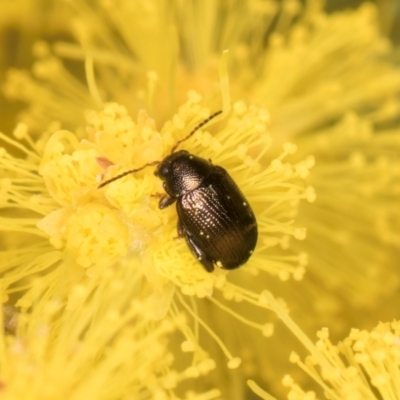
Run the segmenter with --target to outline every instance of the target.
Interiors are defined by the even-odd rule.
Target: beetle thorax
[[[163,180],[163,186],[168,195],[175,198],[182,196],[189,192],[198,188],[202,183],[204,179],[208,177],[214,166],[208,161],[202,158],[193,155],[184,150],[182,150],[168,156],[162,161],[157,169],[156,174],[159,178]]]

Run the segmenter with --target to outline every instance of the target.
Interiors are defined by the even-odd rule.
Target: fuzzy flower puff
[[[39,169],[49,193],[60,206],[40,221],[37,226],[47,233],[53,246],[64,251],[64,257],[70,257],[90,275],[98,274],[132,252],[139,252],[143,260],[139,265],[155,291],[161,293],[170,281],[180,287],[183,293],[200,297],[211,295],[214,287],[224,290],[226,271],[218,269],[212,274],[206,273],[191,254],[183,240],[176,240],[176,212],[173,207],[159,211],[155,194],[163,192],[160,180],[154,176],[151,168],[112,183],[103,190],[97,190],[99,173],[105,172],[106,179],[126,170],[165,157],[175,143],[190,126],[194,126],[210,114],[210,110],[201,105],[201,98],[196,92],[189,92],[189,101],[180,108],[178,113],[158,132],[152,119],[143,111],[139,112],[138,122],[134,123],[123,107],[114,103],[106,104],[101,112],[87,112],[88,138],[80,141],[69,131],[60,131],[54,134],[47,143]],[[312,158],[292,166],[283,159],[297,150],[294,145],[285,142],[282,154],[265,167],[271,139],[267,130],[269,118],[266,110],[238,102],[222,128],[214,129],[213,133],[199,131],[183,146],[189,151],[226,167],[241,188],[256,213],[260,234],[258,247],[244,270],[255,275],[262,271],[278,274],[284,279],[292,275],[301,278],[306,260],[305,255],[293,256],[272,255],[271,247],[287,248],[290,236],[303,240],[306,231],[293,225],[298,201],[304,197],[313,202],[314,194],[312,188],[305,188],[304,181],[313,162]],[[100,166],[111,165],[103,171]]]
[[[397,145],[398,132],[382,132],[379,126],[396,117],[400,106],[396,100],[400,84],[399,73],[390,62],[390,46],[378,33],[375,8],[368,3],[356,11],[326,16],[321,10],[318,2],[309,2],[305,10],[285,6],[296,2],[285,2],[281,13],[277,7],[266,7],[261,15],[253,6],[261,3],[249,2],[244,9],[232,7],[223,28],[232,56],[231,81],[235,100],[251,96],[252,102],[266,106],[272,117],[270,158],[280,152],[282,140],[294,141],[300,150],[294,156],[296,161],[315,155],[317,161],[309,180],[318,194],[317,202],[310,204],[302,203],[297,222],[307,228],[307,240],[302,242],[291,241],[290,248],[291,253],[307,252],[310,260],[305,278],[302,282],[302,296],[286,281],[282,293],[292,310],[304,300],[303,309],[314,309],[301,317],[313,327],[320,319],[339,328],[338,317],[340,311],[349,309],[336,294],[338,289],[354,305],[376,305],[384,294],[396,293],[397,277],[390,254],[380,242],[399,244],[396,235],[398,222],[397,194],[393,192],[393,178],[382,186],[380,199],[367,193],[353,200],[360,185],[377,190],[378,177],[396,176],[396,153],[385,161],[386,168],[381,168],[382,154],[387,154],[386,145],[393,150]],[[101,3],[102,11],[81,1],[74,3],[77,18],[72,26],[80,45],[58,42],[50,46],[42,42],[35,43],[34,52],[39,59],[33,66],[34,80],[26,72],[12,71],[4,88],[7,95],[25,101],[30,105],[21,117],[33,134],[40,131],[41,137],[37,143],[45,143],[48,133],[65,127],[81,137],[86,124],[83,110],[97,108],[90,90],[67,69],[56,55],[74,59],[85,59],[87,44],[92,49],[99,90],[127,107],[130,115],[135,115],[140,108],[145,108],[161,122],[171,117],[172,104],[191,88],[200,88],[205,94],[216,80],[210,69],[215,71],[215,41],[213,26],[221,18],[207,20],[207,16],[221,16],[217,1],[208,5],[210,13],[177,7],[185,17],[176,21],[182,44],[182,55],[175,52],[174,40],[166,40],[162,52],[159,46],[160,36],[173,35],[174,30],[167,29],[170,14],[162,12],[161,3],[153,2],[154,8],[133,2]],[[231,281],[237,278],[242,287],[246,277],[253,293],[258,293],[269,285],[267,273],[263,279],[254,280],[249,274],[256,259],[257,252],[246,267],[231,275]],[[289,277],[287,261],[296,262],[288,255],[285,261],[273,258],[272,249],[266,256],[263,266],[284,278]],[[50,264],[46,252],[58,261],[59,253],[31,247],[29,251],[41,253],[43,260],[42,270]],[[257,47],[262,44],[257,40],[272,29],[273,15],[279,19],[267,46]],[[119,172],[139,164],[128,159],[122,163],[119,155],[108,159],[119,164]],[[40,204],[39,211],[44,217],[58,207],[50,198],[47,205]],[[174,240],[172,246],[180,244],[190,263],[193,258],[184,243]],[[20,259],[13,263],[8,257],[2,271],[10,271],[9,265],[21,265]],[[129,178],[132,183],[139,178],[151,173],[149,169]],[[300,12],[301,22],[291,27],[291,22],[296,15],[293,11]],[[239,297],[225,285],[224,297]],[[202,134],[198,132],[186,145],[198,143]],[[152,212],[158,212],[156,200],[149,197]],[[23,199],[24,206],[39,208],[37,203]],[[176,217],[173,207],[159,214]],[[174,91],[166,97],[165,78]],[[219,164],[208,148],[203,155]],[[343,120],[331,130],[332,117]],[[341,163],[348,158],[346,173],[341,173]],[[49,232],[52,237],[60,237],[58,227]],[[20,230],[14,217],[11,223],[14,230]],[[268,239],[270,244],[281,239],[271,235]],[[364,138],[365,125],[373,133]],[[158,273],[152,273],[153,283],[161,277]],[[210,112],[219,108],[215,103],[210,103]],[[145,270],[149,273],[156,270],[150,264]],[[89,270],[70,266],[80,273]],[[176,237],[176,227],[171,223],[171,231]],[[322,210],[320,217],[315,218],[316,209]],[[7,282],[14,279],[15,274],[8,274]],[[390,282],[390,287],[380,285],[381,281]],[[178,67],[178,73],[170,73],[174,66]],[[238,182],[243,190],[248,182]],[[338,214],[345,214],[345,218],[339,221]],[[187,39],[196,39],[194,47]],[[273,280],[275,291],[280,283]],[[360,145],[370,153],[360,152]],[[228,29],[234,25],[235,35]],[[32,256],[25,256],[32,265]],[[49,235],[36,230],[34,234]],[[356,116],[353,110],[358,110],[361,116]],[[348,60],[344,69],[342,59]],[[168,287],[159,283],[156,288]],[[271,166],[270,159],[263,166]],[[171,286],[166,297],[171,297]],[[366,274],[365,259],[369,266]],[[352,151],[349,155],[349,138]],[[191,293],[197,291],[187,286]],[[365,297],[365,287],[370,290]],[[351,217],[346,216],[353,209]]]
[[[184,368],[177,367],[174,355],[168,348],[169,336],[188,323],[182,312],[172,318],[167,317],[155,324],[151,315],[152,302],[137,299],[141,284],[140,280],[125,263],[120,268],[104,270],[101,280],[88,279],[70,287],[68,298],[37,296],[29,313],[23,312],[18,314],[16,328],[12,335],[0,334],[0,374],[2,383],[0,389],[2,399],[36,400],[65,398],[76,399],[96,398],[100,400],[138,398],[164,400],[174,397],[182,381],[204,375],[215,368],[215,361],[204,355]],[[179,397],[187,399],[214,399],[220,396],[219,390],[211,389],[198,394],[191,391]],[[37,294],[42,294],[46,279],[37,279],[30,285]],[[104,301],[99,304],[99,297]]]
[[[316,13],[305,13],[304,23],[299,26],[307,28],[293,31],[296,34],[292,36],[300,41],[294,41],[295,46],[290,47],[290,41],[284,40],[290,24],[285,13],[276,25],[282,35],[275,35],[271,44],[261,50],[257,47],[245,46],[245,54],[256,54],[256,57],[242,60],[235,69],[236,74],[231,75],[233,84],[238,84],[234,98],[242,98],[249,93],[249,83],[252,83],[257,95],[252,97],[252,101],[268,106],[268,110],[272,113],[274,148],[267,155],[273,159],[282,146],[277,145],[277,140],[294,139],[299,149],[295,156],[297,160],[313,154],[317,160],[316,168],[313,169],[310,179],[318,194],[316,204],[307,205],[303,201],[298,221],[301,221],[308,230],[308,240],[296,247],[303,251],[306,249],[310,254],[310,263],[306,279],[301,282],[301,297],[298,290],[293,290],[289,283],[285,283],[285,299],[294,301],[297,304],[314,296],[315,302],[302,308],[307,311],[300,314],[303,327],[308,323],[321,325],[321,315],[326,317],[332,332],[340,324],[348,324],[352,315],[346,312],[346,316],[350,318],[342,318],[343,314],[338,314],[340,318],[332,318],[331,308],[326,306],[327,295],[329,300],[328,305],[333,303],[334,307],[346,291],[358,299],[368,299],[369,303],[376,304],[382,291],[391,292],[394,280],[383,274],[387,269],[386,262],[375,263],[371,269],[379,274],[371,277],[366,273],[364,259],[370,262],[373,258],[365,251],[365,247],[380,260],[387,249],[380,245],[380,231],[371,228],[370,220],[382,211],[388,214],[387,220],[394,225],[395,232],[398,208],[395,206],[398,195],[392,192],[394,202],[387,195],[394,187],[391,182],[381,186],[382,200],[361,196],[354,209],[354,219],[338,219],[338,209],[348,211],[348,202],[343,200],[344,193],[351,198],[355,189],[373,187],[376,191],[376,183],[381,181],[375,179],[376,176],[380,177],[396,176],[393,159],[397,159],[395,154],[386,161],[380,155],[389,154],[382,145],[383,141],[387,141],[387,147],[393,150],[398,142],[398,132],[395,130],[390,134],[379,129],[379,124],[398,115],[398,103],[395,101],[400,81],[396,70],[386,62],[390,58],[390,52],[375,51],[382,49],[370,5],[348,15],[326,16]],[[169,58],[164,56],[167,45],[176,42],[165,40],[166,46],[161,49],[158,43],[165,43],[152,35],[145,35],[134,30],[133,19],[127,13],[127,9],[112,7],[106,13],[117,22],[111,27],[108,19],[104,21],[99,18],[98,8],[94,7],[90,14],[87,7],[80,9],[81,25],[88,32],[92,28],[101,27],[101,35],[93,35],[95,65],[101,87],[111,94],[109,97],[129,107],[130,115],[134,115],[138,109],[135,95],[143,94],[143,90],[133,90],[127,82],[140,82],[140,89],[144,88],[146,83],[142,75],[137,75],[131,58],[114,49],[122,49],[112,41],[113,35],[106,35],[115,31],[121,34],[116,37],[126,37],[125,43],[140,60],[145,61],[151,56],[158,56],[157,62],[144,63],[147,72],[149,66],[153,69],[157,65],[161,68],[173,64],[165,61]],[[30,110],[24,116],[30,131],[42,132],[46,130],[58,131],[54,125],[64,126],[79,134],[85,127],[82,110],[94,108],[94,102],[85,86],[63,69],[61,63],[55,63],[53,57],[36,64],[37,68],[33,68],[36,79],[29,79],[25,74],[19,85],[9,85],[10,91],[29,102]],[[6,257],[1,269],[7,272],[4,282],[5,287],[9,287],[8,283],[17,277],[25,277],[50,265],[49,254],[54,264],[63,258],[72,262],[65,263],[70,274],[72,269],[75,275],[82,279],[82,275],[90,275],[92,279],[98,270],[90,268],[81,268],[86,265],[84,257],[82,265],[74,265],[78,258],[78,248],[65,247],[65,241],[60,234],[64,226],[55,224],[50,219],[46,232],[36,229],[35,225],[27,225],[29,221],[20,221],[13,217],[9,223],[9,228],[21,232],[28,231],[46,238],[50,235],[53,243],[63,251],[57,251],[50,247],[26,246],[17,254],[17,259]],[[116,187],[128,181],[135,185],[146,177],[150,177],[155,186],[150,188],[142,198],[148,200],[152,212],[169,219],[171,236],[166,236],[170,245],[167,250],[180,245],[182,251],[177,259],[181,262],[184,255],[188,257],[189,263],[195,263],[199,273],[206,275],[201,266],[195,262],[183,241],[172,240],[176,235],[176,215],[174,206],[159,213],[156,199],[150,196],[160,191],[160,182],[153,177],[151,169],[146,170],[115,183],[103,191],[95,189],[97,184],[93,177],[101,171],[93,161],[98,156],[119,164],[107,170],[105,179],[132,167],[143,165],[137,161],[142,152],[135,159],[130,159],[134,147],[127,152],[127,162],[122,162],[122,152],[118,152],[117,157],[105,157],[105,150],[93,153],[86,165],[93,165],[93,173],[88,174],[90,179],[77,187],[91,188],[93,195],[100,196],[100,204],[107,208],[112,204],[110,199],[106,201],[102,197],[104,193],[108,198]],[[42,179],[37,177],[37,157],[42,157],[42,150],[39,155],[28,154],[29,164],[24,161],[29,169],[30,185],[24,185],[28,196],[20,191],[23,184],[15,179],[6,181],[8,187],[3,186],[13,201],[18,201],[21,207],[35,208],[42,217],[60,208],[60,203],[52,200],[44,189]],[[259,221],[265,217],[255,208],[260,205],[256,196],[260,196],[260,191],[252,196],[252,188],[247,184],[250,179],[240,179],[245,176],[245,170],[238,170],[238,163],[229,165],[224,158],[228,152],[221,152],[214,156],[209,155],[213,150],[203,148],[200,141],[204,134],[199,132],[189,141],[185,143],[185,148],[206,158],[211,158],[215,164],[225,166],[239,184],[256,212]],[[245,15],[242,9],[232,7],[229,11],[228,26],[234,26],[235,36],[231,39],[228,31],[227,37],[229,38],[229,48],[233,50],[232,55],[244,54],[235,46],[234,38],[239,38],[242,41],[248,36],[236,33],[241,26],[237,21],[251,21],[253,38],[266,37],[262,34],[269,29],[262,17],[257,28],[254,16]],[[172,86],[184,94],[189,88],[196,88],[196,79],[202,83],[202,93],[208,91],[204,89],[204,71],[198,66],[203,59],[204,63],[210,61],[211,54],[207,53],[207,42],[196,41],[195,45],[186,47],[199,53],[183,61],[190,65],[198,65],[184,86],[181,81]],[[286,263],[290,256],[285,260],[274,257],[273,252],[281,250],[272,244],[281,244],[284,248],[288,243],[281,240],[282,226],[278,235],[260,234],[260,240],[267,240],[271,247],[261,264],[262,267],[270,267],[270,271],[284,278],[290,275],[290,266]],[[207,24],[203,18],[209,14],[186,11],[177,25],[182,33],[182,41],[193,38],[184,28],[194,29],[198,33],[198,38],[210,38],[214,49],[215,38],[210,32],[213,24]],[[263,374],[271,370],[270,365],[274,363],[274,372],[279,371],[280,363],[274,361],[282,360],[281,347],[289,346],[283,345],[281,336],[277,346],[271,345],[267,358],[260,351],[266,340],[260,336],[260,345],[254,337],[246,336],[246,344],[251,343],[258,358],[266,363],[264,368],[257,367],[256,371]],[[255,279],[248,272],[257,272],[259,269],[253,267],[258,259],[256,252],[244,268],[229,274],[229,281],[239,280],[242,287],[246,277],[251,282],[253,294],[263,290],[269,277],[266,273],[263,279]],[[124,267],[140,272],[140,264],[147,261],[146,254],[157,254],[156,247],[159,232],[163,229],[144,230],[136,244],[144,243],[144,236],[146,245],[142,249],[142,261],[125,263]],[[343,140],[343,133],[350,133],[353,138],[352,132],[362,133],[365,122],[378,123],[373,136],[369,135],[366,141],[360,137],[367,154],[356,153],[349,154],[348,140]],[[179,125],[179,131],[173,131],[174,139],[172,144],[203,118],[197,111],[192,114],[192,119],[181,118],[185,122]],[[149,273],[154,271],[152,283],[155,291],[155,278],[163,280],[158,285],[169,299],[174,285],[168,285],[170,290],[165,290],[164,280],[152,263],[153,259],[145,270]],[[289,210],[295,211],[297,199],[285,205],[292,207],[279,214],[278,210],[270,207],[269,211],[275,211],[278,221],[290,220]],[[226,298],[240,299],[240,292],[227,281],[222,289]],[[150,104],[146,108],[152,116],[157,115],[158,122],[171,117],[161,113],[159,105]],[[65,48],[75,50],[70,53],[72,58],[85,58],[87,41],[82,40],[83,51],[79,46]],[[113,213],[119,208],[118,219],[129,232],[129,223],[126,221],[126,214],[119,204],[110,208]],[[274,161],[264,156],[263,168],[278,170],[283,161]],[[21,171],[21,165],[14,159],[6,172],[6,179],[16,176],[14,167]],[[146,98],[167,104],[169,98],[149,91]],[[259,64],[256,61],[267,60],[266,75],[255,73],[254,66]],[[352,120],[357,122],[356,128],[342,129],[349,125],[349,118],[356,109],[361,112],[362,117],[350,118],[350,125]],[[332,117],[343,119],[344,127],[339,122],[334,128],[320,131],[322,125],[331,127]],[[383,225],[384,241],[397,243],[389,230]],[[329,214],[322,213],[320,218],[315,218],[315,207],[328,206]],[[58,269],[51,271],[53,281],[62,281],[64,276],[59,274],[66,271]],[[223,336],[231,338],[232,326],[223,320],[220,324],[226,327],[226,335]],[[347,252],[343,252],[343,238],[354,237],[354,244],[346,242]],[[326,288],[331,282],[339,282],[341,288],[333,291]],[[94,131],[105,131],[101,124],[86,120],[94,127]],[[73,202],[64,204],[74,213],[79,204]],[[213,129],[211,137],[218,139],[221,132],[220,127]],[[210,109],[204,112],[204,118],[218,108],[210,102]],[[344,174],[338,167],[343,160],[349,165]],[[278,187],[271,185],[261,196],[274,194],[272,190]],[[175,30],[167,30],[162,24],[160,30],[164,39],[166,34]],[[161,157],[169,153],[170,145],[162,147]],[[146,21],[143,13],[132,12],[136,18]],[[143,42],[143,38],[154,38],[157,45]],[[333,237],[339,239],[339,247],[330,246]],[[332,232],[331,221],[338,225],[339,232]],[[86,174],[84,172],[74,174],[77,182]],[[376,317],[373,313],[359,313],[358,311],[352,314]],[[372,243],[365,243],[364,234],[369,234]],[[333,257],[326,257],[326,248],[331,248]],[[348,279],[350,284],[344,289],[342,285],[343,279]],[[134,46],[136,41],[142,45],[142,53]],[[34,193],[44,193],[42,199],[38,195],[29,196],[34,188]],[[304,141],[295,136],[300,133],[305,133]],[[114,69],[107,70],[109,66],[118,65],[116,74]],[[391,282],[391,288],[387,284],[383,289],[381,282]],[[27,306],[30,302],[20,300],[19,304]],[[337,159],[331,157],[336,154],[333,150],[339,148]],[[310,239],[315,239],[316,246],[310,246]],[[53,48],[61,54],[59,43]],[[343,60],[349,61],[346,68],[343,69]],[[370,155],[376,153],[378,163]],[[278,379],[269,379],[269,386]],[[135,231],[139,232],[140,227],[136,222]],[[122,262],[128,259],[126,256],[119,257]],[[214,321],[222,319],[220,314],[214,318]],[[274,355],[272,350],[279,349],[279,354]],[[20,267],[7,268],[12,263]],[[252,315],[248,309],[242,315]],[[84,195],[79,197],[86,206]],[[106,269],[103,264],[101,271],[108,271],[111,267]],[[36,50],[43,50],[43,46],[36,46]],[[307,58],[312,67],[302,60]],[[295,247],[292,242],[290,247],[292,253]],[[159,12],[160,16],[168,16],[169,14]],[[126,74],[132,74],[132,79],[126,78]],[[315,25],[313,20],[324,23]],[[243,68],[247,61],[250,68]],[[132,194],[129,194],[130,205],[132,202]],[[185,286],[192,293],[197,291]],[[105,146],[108,152],[113,146]],[[340,265],[344,273],[338,273]],[[118,269],[122,268],[120,263],[116,263]],[[199,302],[200,305],[207,304],[207,301]],[[240,308],[240,303],[231,312]],[[353,145],[359,141],[350,140]],[[184,265],[186,272],[190,265]],[[129,7],[133,2],[125,2]],[[370,217],[363,219],[364,213]],[[347,305],[344,310],[352,310]],[[362,23],[357,25],[356,18]],[[39,142],[47,141],[42,137]],[[301,68],[292,68],[293,64]],[[57,180],[57,186],[63,181]],[[128,64],[122,62],[130,59]],[[386,174],[390,168],[391,175]],[[129,253],[140,253],[138,250]],[[216,18],[220,27],[220,19]],[[243,77],[238,71],[245,73]],[[18,79],[17,73],[12,75]],[[382,160],[385,168],[381,168]],[[360,221],[368,221],[360,225]],[[152,245],[154,251],[149,252]],[[307,284],[307,276],[311,277]],[[368,288],[368,296],[364,290]],[[313,159],[306,161],[311,164]],[[262,212],[267,208],[263,205]],[[41,53],[48,57],[45,51]],[[11,160],[3,159],[5,163]],[[260,290],[256,285],[262,285]],[[375,108],[382,107],[382,111]],[[374,282],[374,286],[367,282]],[[181,294],[177,291],[177,298]],[[215,301],[214,296],[209,299]],[[315,131],[316,135],[309,134]],[[164,258],[172,261],[170,257]],[[154,55],[151,50],[156,50]],[[243,26],[249,28],[246,23]]]
[[[343,400],[372,400],[381,399],[386,400],[400,398],[400,388],[398,384],[400,369],[400,321],[381,322],[370,331],[352,328],[348,336],[336,345],[331,342],[328,328],[324,328],[317,333],[318,340],[315,344],[308,338],[269,292],[265,291],[260,296],[300,341],[310,353],[303,362],[299,355],[293,351],[289,360],[300,367],[319,387],[317,391],[305,391],[290,375],[286,375],[283,380],[283,384],[289,388],[288,400],[315,400],[320,399]],[[263,399],[268,400],[275,400],[272,396],[265,392],[253,381],[248,381],[249,387]]]

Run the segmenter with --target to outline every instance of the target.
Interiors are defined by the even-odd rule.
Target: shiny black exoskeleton
[[[163,182],[163,186],[167,194],[160,199],[159,207],[162,209],[176,202],[178,217],[178,235],[184,237],[191,251],[208,272],[212,272],[215,265],[225,269],[235,269],[246,263],[253,252],[257,242],[258,233],[256,220],[254,214],[247,201],[236,184],[225,170],[202,158],[193,155],[183,150],[171,154],[161,161],[155,173]]]
[[[158,166],[155,174],[162,180],[166,193],[159,202],[160,209],[166,208],[176,202],[178,217],[178,235],[184,237],[191,251],[208,272],[212,272],[215,266],[226,269],[235,269],[246,263],[253,252],[257,242],[258,233],[256,219],[247,201],[236,184],[225,170],[202,158],[192,155],[185,150],[175,151],[179,145],[190,138],[203,126],[223,112],[217,111],[198,125],[185,137],[177,142],[171,149],[171,154],[160,161],[150,162],[138,168],[132,169],[114,177],[100,184],[99,189],[130,174],[140,171],[149,166]]]

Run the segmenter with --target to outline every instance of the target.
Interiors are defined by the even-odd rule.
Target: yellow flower
[[[33,72],[9,70],[4,94],[27,103],[12,137],[2,133],[1,178],[1,237],[5,244],[0,265],[3,299],[20,308],[27,326],[35,326],[35,319],[54,299],[63,305],[46,323],[53,334],[45,347],[52,354],[57,331],[68,336],[68,327],[63,322],[77,287],[105,287],[88,309],[85,295],[77,306],[76,320],[90,321],[105,315],[113,295],[113,277],[128,269],[121,281],[141,282],[134,294],[129,284],[121,286],[119,296],[143,303],[150,329],[155,332],[166,320],[181,333],[174,335],[168,348],[180,347],[178,360],[183,376],[199,376],[184,353],[193,353],[192,365],[218,365],[213,374],[225,398],[240,398],[245,376],[265,382],[278,392],[280,376],[287,370],[284,353],[296,345],[282,334],[272,336],[275,328],[260,294],[267,287],[283,299],[308,334],[327,324],[334,336],[357,324],[376,322],[387,299],[397,305],[399,282],[396,269],[400,243],[399,175],[399,108],[400,72],[392,63],[390,43],[379,35],[374,6],[367,4],[357,10],[326,16],[316,1],[309,1],[303,10],[299,1],[247,1],[242,4],[220,2],[94,1],[77,0],[69,3],[53,2],[54,12],[48,21],[58,21],[64,37],[75,36],[76,41],[56,38],[35,42]],[[260,234],[257,249],[245,267],[231,273],[220,269],[209,275],[193,257],[183,241],[175,240],[177,217],[174,207],[159,211],[157,195],[164,190],[150,167],[98,189],[98,183],[126,171],[166,157],[174,144],[211,113],[222,108],[224,114],[197,132],[181,147],[226,168],[242,190],[256,214]],[[143,372],[161,383],[163,366],[150,358],[151,367]],[[230,49],[229,75],[219,71],[222,50]],[[134,315],[114,338],[116,344],[136,322]],[[34,329],[22,330],[16,334],[34,346]],[[90,346],[94,339],[83,331],[82,347]],[[162,331],[153,341],[167,351]],[[200,383],[206,399],[212,384]],[[231,389],[226,377],[234,377],[238,387]],[[205,330],[217,347],[202,338]],[[100,344],[99,354],[107,354],[107,347]],[[122,319],[129,308],[120,309]],[[111,398],[123,398],[116,391]],[[80,377],[70,375],[75,384]],[[182,322],[182,311],[189,317]],[[9,350],[5,339],[4,354]],[[33,14],[40,17],[39,7]]]
[[[175,356],[168,347],[170,338],[181,325],[188,324],[184,314],[176,315],[174,319],[164,318],[162,322],[157,324],[152,320],[151,303],[140,298],[141,283],[127,261],[117,269],[105,271],[99,279],[85,279],[69,288],[68,299],[46,294],[47,279],[36,278],[30,285],[36,296],[30,312],[17,313],[16,332],[9,336],[0,335],[0,373],[2,381],[1,393],[3,399],[85,399],[89,398],[102,399],[167,399],[173,397],[173,393],[184,393],[180,387],[183,381],[205,375],[215,367],[215,362],[204,354],[183,369],[175,363]],[[219,390],[211,389],[197,395],[193,391],[184,398],[197,399],[213,399],[219,396]]]
[[[192,91],[189,100],[170,121],[158,132],[154,122],[143,111],[135,124],[123,107],[114,103],[106,104],[101,112],[88,112],[88,137],[80,141],[69,131],[56,131],[47,142],[41,156],[32,153],[36,160],[40,160],[36,186],[42,193],[33,197],[13,185],[14,179],[5,186],[4,196],[8,203],[12,203],[11,194],[18,193],[18,206],[26,208],[32,202],[38,207],[35,211],[45,214],[44,218],[30,219],[31,229],[35,234],[35,225],[48,236],[54,250],[48,253],[59,255],[52,262],[63,261],[68,267],[70,280],[81,279],[83,275],[96,277],[131,254],[141,255],[141,262],[137,266],[138,272],[145,275],[153,291],[162,292],[171,282],[180,287],[183,293],[202,297],[211,295],[215,286],[227,297],[238,294],[226,281],[226,271],[218,269],[213,275],[205,272],[187,249],[186,244],[176,240],[176,213],[174,209],[160,211],[152,194],[163,191],[160,182],[149,169],[136,176],[128,176],[109,185],[104,191],[97,189],[100,166],[96,159],[102,159],[113,165],[112,160],[118,160],[120,164],[109,166],[107,175],[114,176],[128,167],[137,166],[165,157],[186,126],[194,125],[209,114],[209,110],[200,105],[201,97]],[[217,164],[224,164],[238,183],[258,216],[259,245],[247,267],[247,273],[257,275],[262,270],[286,278],[291,274],[301,278],[306,260],[304,256],[281,255],[279,248],[287,248],[289,237],[304,238],[304,230],[292,224],[298,202],[302,197],[313,201],[314,191],[302,183],[312,165],[312,158],[292,165],[285,160],[297,147],[285,142],[282,154],[271,160],[269,166],[262,167],[272,141],[266,129],[269,117],[265,110],[239,102],[234,105],[232,114],[214,135],[200,132],[185,147],[194,154],[210,158]],[[12,157],[7,154],[3,162],[4,171],[12,175]],[[16,160],[24,171],[35,166],[21,159]],[[20,138],[27,134],[20,125],[15,134]],[[39,272],[33,265],[31,275]],[[5,288],[19,280],[19,276]],[[8,140],[12,144],[21,147],[18,143]],[[9,273],[8,280],[12,281],[13,275]],[[18,230],[18,221],[16,221],[14,230]]]
[[[265,292],[263,296],[265,301],[278,315],[310,353],[305,362],[301,361],[299,355],[293,352],[290,357],[291,362],[297,364],[319,387],[317,393],[313,391],[305,391],[288,375],[283,378],[284,385],[290,388],[287,399],[292,400],[336,399],[341,400],[384,399],[394,399],[400,397],[400,390],[398,386],[398,378],[400,371],[400,321],[396,320],[390,323],[380,322],[372,331],[356,329],[352,329],[349,336],[335,346],[329,339],[329,329],[325,328],[317,333],[319,340],[315,345],[312,343],[269,293]],[[261,397],[266,400],[272,400],[271,396],[258,387],[255,382],[249,380],[249,386]]]

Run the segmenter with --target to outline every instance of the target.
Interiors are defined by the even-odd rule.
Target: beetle
[[[163,181],[163,187],[166,193],[161,196],[158,208],[163,209],[176,203],[178,219],[177,229],[179,237],[183,237],[192,253],[202,265],[207,272],[212,272],[215,266],[229,270],[237,268],[246,263],[254,251],[258,236],[258,230],[255,216],[248,202],[237,185],[224,168],[214,165],[211,161],[191,154],[185,150],[176,151],[177,147],[189,138],[212,119],[223,112],[218,111],[200,123],[185,137],[177,142],[171,149],[171,153],[162,160],[148,163],[139,168],[127,171],[100,184],[97,188],[101,188],[129,174],[137,172],[149,166],[156,166],[155,175]]]

